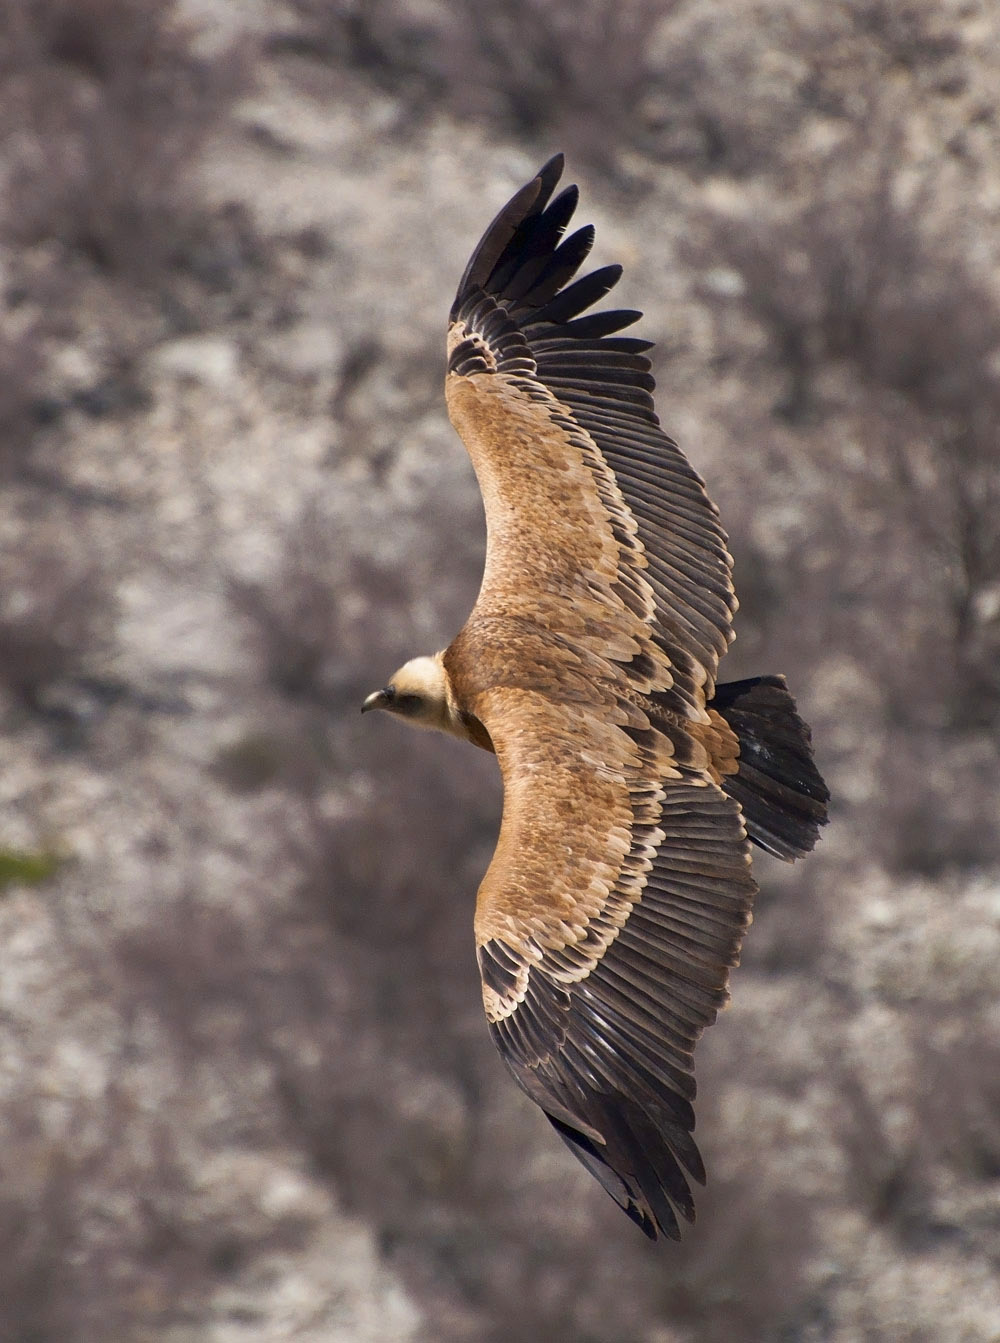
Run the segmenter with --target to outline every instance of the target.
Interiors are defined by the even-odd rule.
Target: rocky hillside
[[[22,1343],[501,1343],[834,1343],[1000,1339],[1000,470],[1000,14],[991,0],[757,0],[736,10],[722,0],[289,0],[0,0],[0,296],[0,946],[0,1337]],[[510,1083],[484,1030],[471,936],[473,894],[495,843],[501,797],[492,759],[358,715],[359,701],[408,655],[445,645],[474,600],[484,548],[479,491],[441,402],[444,320],[468,251],[496,207],[558,147],[599,234],[594,262],[623,261],[622,302],[645,309],[662,417],[706,479],[730,533],[742,603],[730,675],[784,670],[796,690],[836,803],[819,851],[794,869],[760,860],[761,900],[728,1011],[699,1047],[699,1136],[710,1181],[682,1246],[647,1246]]]

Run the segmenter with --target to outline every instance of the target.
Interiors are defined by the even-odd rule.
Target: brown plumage
[[[647,342],[615,334],[641,316],[632,310],[583,313],[618,281],[620,267],[607,267],[570,283],[594,240],[591,226],[561,238],[578,200],[575,186],[552,198],[563,164],[557,156],[501,210],[471,257],[451,312],[446,393],[450,417],[469,451],[484,497],[488,537],[483,587],[464,629],[445,652],[410,662],[366,702],[496,751],[504,783],[504,813],[496,852],[478,893],[474,929],[492,1038],[521,1088],[541,1107],[574,1153],[647,1235],[679,1236],[677,1216],[695,1216],[688,1178],[704,1182],[704,1168],[693,1138],[693,1045],[724,1004],[755,894],[748,839],[789,860],[810,851],[826,818],[827,791],[812,761],[809,736],[780,677],[716,686],[718,663],[730,641],[735,599],[725,535],[701,481],[655,418]]]

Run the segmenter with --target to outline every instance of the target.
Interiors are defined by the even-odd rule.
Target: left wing
[[[705,775],[663,766],[656,732],[616,728],[600,705],[559,704],[535,692],[498,688],[478,696],[473,707],[494,742],[504,781],[504,814],[496,853],[478,893],[476,916],[477,948],[490,1034],[520,1087],[540,1106],[573,1152],[647,1235],[679,1238],[678,1215],[693,1221],[694,1207],[688,1179],[704,1183],[704,1169],[694,1138],[693,1046],[728,998],[728,969],[737,963],[755,891],[746,836],[738,805]]]

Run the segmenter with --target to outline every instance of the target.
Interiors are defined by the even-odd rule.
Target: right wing
[[[608,266],[569,283],[589,252],[594,232],[590,225],[559,241],[577,204],[576,186],[550,200],[563,166],[558,155],[501,210],[473,254],[458,289],[449,327],[446,393],[450,415],[472,458],[483,494],[488,530],[487,564],[477,612],[527,605],[527,617],[560,628],[593,596],[595,576],[605,606],[623,606],[646,627],[626,658],[639,692],[660,692],[662,707],[701,723],[714,686],[718,662],[732,637],[731,616],[736,607],[725,535],[700,479],[661,428],[653,408],[648,342],[612,334],[641,316],[632,310],[581,314],[616,284],[622,268]]]

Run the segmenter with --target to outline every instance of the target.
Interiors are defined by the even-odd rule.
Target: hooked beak
[[[374,709],[384,708],[391,697],[385,688],[383,688],[369,695],[364,701],[361,710],[362,714]]]

